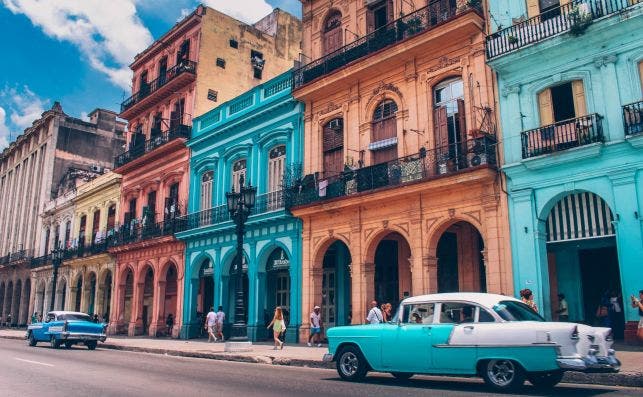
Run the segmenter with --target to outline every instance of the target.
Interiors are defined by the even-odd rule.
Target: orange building
[[[485,64],[484,41],[485,18],[479,1],[457,0],[404,1],[400,0],[347,0],[334,2],[313,0],[303,1],[304,52],[312,61],[295,71],[293,96],[305,103],[305,176],[294,183],[291,212],[303,220],[302,341],[309,334],[308,315],[314,305],[321,305],[325,326],[364,323],[369,301],[397,303],[407,295],[453,291],[484,291],[513,294],[506,200],[503,191],[495,133],[494,90],[492,74]]]

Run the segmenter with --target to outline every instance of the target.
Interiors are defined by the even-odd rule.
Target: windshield
[[[65,313],[63,314],[58,315],[58,319],[59,321],[66,320],[74,320],[91,322],[91,317],[85,314],[79,314]]]
[[[541,316],[524,303],[513,301],[500,301],[498,304],[494,305],[493,309],[504,321],[546,321]]]

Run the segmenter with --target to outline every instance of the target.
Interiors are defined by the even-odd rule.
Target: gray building
[[[57,101],[51,109],[47,111],[0,153],[0,323],[7,323],[10,315],[12,324],[26,324],[29,316],[28,310],[31,285],[29,270],[33,258],[48,254],[51,247],[46,247],[42,238],[42,223],[39,215],[46,203],[57,197],[59,188],[70,168],[100,173],[110,169],[115,155],[123,150],[125,123],[117,119],[115,112],[98,108],[89,114],[89,122],[67,116]]]

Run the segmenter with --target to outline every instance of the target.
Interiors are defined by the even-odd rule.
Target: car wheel
[[[37,341],[34,335],[30,332],[29,334],[28,341],[29,346],[36,346],[37,342]]]
[[[65,347],[68,349],[70,349],[73,345],[75,343],[71,342],[65,342]]]
[[[353,346],[348,346],[341,350],[341,351],[337,358],[336,365],[337,370],[341,378],[348,381],[357,381],[362,379],[365,377],[368,370],[366,361],[359,349]]]
[[[510,360],[501,359],[497,360],[488,360],[482,368],[482,376],[486,384],[496,390],[501,391],[515,390],[524,384],[524,374],[521,367],[515,362]]]
[[[60,343],[53,334],[52,336],[51,334],[50,339],[50,344],[51,348],[56,349],[57,349],[60,347]]]
[[[414,373],[402,372],[391,372],[391,376],[392,374],[396,379],[401,380],[407,380],[414,376]]]
[[[536,388],[540,390],[547,390],[552,388],[556,386],[562,379],[564,375],[564,371],[551,371],[551,372],[532,374],[528,374],[527,378],[532,385]]]
[[[95,350],[97,346],[97,342],[95,341],[88,341],[87,340],[86,345],[89,350]]]

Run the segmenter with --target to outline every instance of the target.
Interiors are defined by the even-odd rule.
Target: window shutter
[[[640,81],[640,85],[642,96],[643,94],[643,61],[640,61],[638,64],[639,74]]]
[[[584,89],[582,80],[573,80],[572,83],[572,88],[575,116],[578,117],[585,116],[587,113],[585,98]]]
[[[366,28],[367,33],[370,33],[374,31],[375,20],[374,19],[374,14],[373,10],[369,9],[368,9],[366,13]]]
[[[539,15],[540,13],[539,0],[527,0],[527,13],[529,18],[535,17]]]
[[[553,124],[554,120],[553,105],[552,106],[551,90],[548,88],[538,94],[538,99],[540,119],[540,125],[542,126],[546,125]]]
[[[435,144],[436,148],[447,147],[449,143],[448,136],[447,114],[447,110],[445,106],[443,106],[434,110],[434,126]]]
[[[459,98],[457,101],[458,111],[458,115],[459,133],[457,137],[458,142],[465,140],[466,134],[466,118],[464,100]]]
[[[387,23],[389,23],[393,21],[394,19],[394,13],[393,0],[388,0],[387,3]]]

